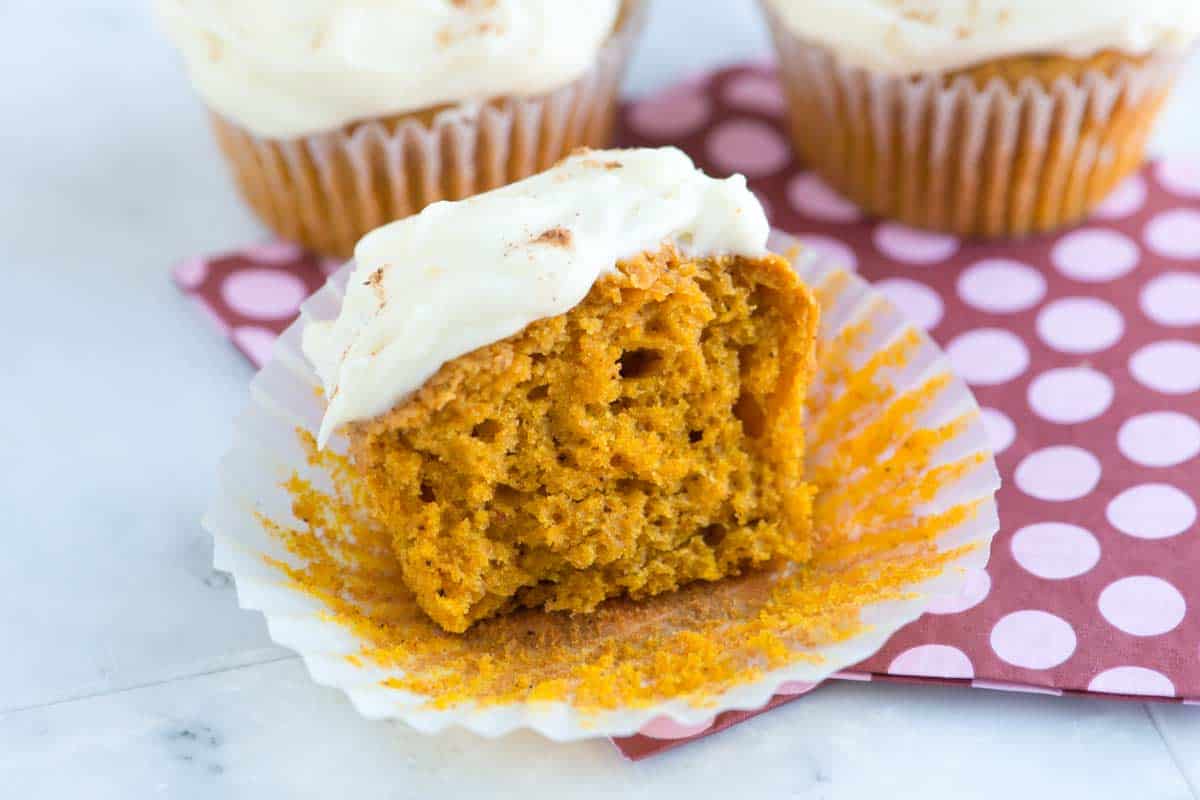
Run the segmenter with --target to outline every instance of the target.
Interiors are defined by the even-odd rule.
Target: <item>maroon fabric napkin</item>
[[[835,678],[935,682],[985,688],[1200,702],[1200,525],[1196,524],[1200,485],[1200,160],[1174,159],[1155,162],[1120,186],[1089,222],[1066,233],[1019,242],[976,243],[869,219],[794,161],[783,131],[783,96],[769,66],[728,68],[624,108],[622,142],[632,146],[680,145],[710,174],[744,173],[776,225],[861,272],[935,337],[976,393],[992,435],[1005,485],[998,497],[1002,521],[988,569],[971,576],[966,590],[895,634],[878,654]],[[174,273],[179,284],[247,357],[260,365],[302,301],[335,267],[282,242],[181,263]],[[707,725],[684,729],[663,719],[616,743],[629,758],[641,758],[731,725],[796,697],[809,687],[798,686],[758,712],[725,712]]]

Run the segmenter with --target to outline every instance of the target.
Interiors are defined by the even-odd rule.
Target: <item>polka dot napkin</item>
[[[622,138],[625,145],[679,145],[711,174],[745,173],[777,226],[863,273],[944,346],[958,372],[973,386],[992,434],[1005,484],[999,496],[1002,526],[987,569],[971,576],[965,591],[897,633],[875,657],[836,677],[842,679],[924,681],[1053,694],[1082,693],[1200,702],[1200,527],[1197,523],[1200,454],[1200,161],[1160,160],[1123,184],[1086,225],[1061,235],[1014,243],[975,243],[863,218],[859,210],[794,161],[782,130],[783,99],[771,68],[746,65],[691,81],[624,109]],[[262,364],[274,338],[294,317],[298,304],[335,267],[286,244],[271,244],[213,258],[189,260],[176,268],[176,279],[251,361]],[[734,724],[753,713],[727,712],[709,724],[686,730],[665,722],[616,744],[637,759]],[[778,696],[769,708],[799,695]]]

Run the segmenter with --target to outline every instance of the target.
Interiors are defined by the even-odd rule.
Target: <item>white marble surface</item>
[[[0,268],[7,284],[0,305],[0,512],[7,549],[0,566],[6,601],[0,611],[0,795],[25,798],[256,797],[354,796],[395,798],[488,791],[499,785],[531,795],[670,796],[744,787],[759,796],[856,797],[923,792],[926,797],[1007,796],[1016,791],[1100,797],[1200,797],[1200,710],[917,687],[839,684],[705,742],[632,766],[605,742],[553,747],[527,735],[490,743],[459,734],[432,739],[357,718],[342,697],[308,683],[298,663],[268,640],[260,618],[236,609],[231,588],[209,567],[210,545],[197,523],[252,370],[212,333],[169,283],[166,266],[179,256],[257,239],[263,233],[233,197],[198,107],[140,0],[5,0],[0,12]],[[750,0],[658,0],[648,41],[630,77],[631,92],[645,92],[705,67],[767,52],[756,10]],[[1159,150],[1200,147],[1200,65],[1196,62],[1168,111],[1155,142]]]

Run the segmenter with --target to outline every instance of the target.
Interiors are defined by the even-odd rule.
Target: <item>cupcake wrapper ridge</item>
[[[441,111],[428,120],[416,115],[355,123],[336,131],[290,140],[260,138],[213,112],[209,118],[243,199],[276,234],[327,256],[348,258],[360,237],[381,225],[417,212],[435,201],[460,199],[511,183],[546,169],[578,147],[604,148],[611,141],[621,80],[646,16],[647,0],[628,0],[621,26],[601,50],[591,70],[568,85],[543,95],[461,105]]]
[[[847,65],[827,49],[792,33],[764,1],[780,64],[780,77],[789,102],[792,137],[802,159],[844,195],[872,213],[916,226],[968,236],[1017,237],[1059,228],[1081,219],[1142,163],[1148,136],[1183,62],[1177,54],[1152,54],[1142,59],[1127,58],[1111,71],[1089,70],[1076,77],[1063,74],[1048,85],[1029,75],[1013,85],[995,76],[980,86],[967,74],[948,80],[942,75],[890,76]]]
[[[310,466],[295,430],[316,430],[322,411],[317,378],[299,350],[304,325],[332,317],[338,312],[350,263],[304,305],[301,318],[280,337],[267,364],[252,382],[250,404],[236,423],[237,442],[222,462],[220,487],[203,520],[215,539],[214,566],[233,575],[241,607],[263,611],[273,640],[300,653],[315,682],[343,690],[365,717],[399,719],[426,733],[458,725],[488,737],[527,727],[557,741],[633,734],[650,724],[704,725],[723,710],[759,710],[776,694],[817,682],[874,654],[896,630],[919,616],[938,599],[959,594],[971,570],[983,568],[998,522],[994,496],[1000,482],[975,399],[933,341],[907,321],[881,293],[824,258],[802,251],[795,267],[823,304],[818,349],[854,370],[885,359],[884,353],[900,341],[911,342],[911,356],[889,381],[892,397],[858,409],[863,428],[920,395],[918,388],[934,379],[946,387],[929,402],[916,401],[905,436],[917,436],[961,419],[956,434],[942,442],[921,472],[910,477],[929,489],[927,498],[913,510],[916,525],[958,507],[975,510],[937,535],[936,550],[948,558],[933,576],[902,586],[901,598],[871,603],[859,609],[864,628],[847,639],[805,648],[805,657],[696,701],[687,697],[668,697],[652,704],[585,712],[565,700],[431,706],[423,696],[383,685],[399,670],[359,658],[364,643],[331,619],[322,603],[293,583],[271,561],[299,566],[301,560],[264,528],[263,518],[294,526],[292,497],[281,484],[295,473],[327,489],[329,476]],[[811,441],[826,411],[845,395],[845,371],[825,369],[813,384],[810,468],[825,466],[844,475],[868,469],[903,443],[893,432],[881,449],[846,450],[839,445],[855,436],[853,428],[833,426],[828,440]],[[777,235],[770,245],[776,252],[794,252],[796,240]],[[946,465],[969,463],[975,466],[950,474]],[[329,447],[343,451],[346,440],[335,436]],[[849,530],[852,537],[875,535],[869,530]]]

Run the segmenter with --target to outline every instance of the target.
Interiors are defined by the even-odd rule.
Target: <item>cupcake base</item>
[[[534,97],[500,99],[351,124],[337,131],[290,140],[262,139],[215,113],[211,117],[216,138],[229,164],[241,196],[275,234],[326,256],[348,258],[360,237],[383,224],[415,213],[435,201],[460,199],[514,182],[548,168],[578,147],[605,147],[612,138],[620,81],[645,15],[645,0],[628,0],[620,25],[589,72],[566,87]]]
[[[637,601],[613,599],[587,615],[528,609],[482,621],[463,634],[448,633],[427,618],[403,584],[388,530],[364,522],[353,496],[339,490],[348,442],[338,435],[318,454],[312,437],[324,410],[315,375],[299,350],[304,325],[338,314],[350,266],[339,272],[303,306],[302,317],[281,336],[270,360],[252,383],[251,403],[239,422],[238,443],[222,462],[221,489],[208,509],[204,526],[214,534],[214,564],[235,576],[240,605],[264,612],[272,639],[301,653],[315,682],[343,689],[365,717],[399,719],[426,733],[459,726],[489,737],[526,727],[559,741],[629,734],[662,717],[683,725],[706,723],[721,711],[759,709],[778,693],[816,682],[875,653],[891,634],[943,599],[958,595],[971,570],[983,567],[998,524],[995,502],[999,479],[976,402],[934,343],[873,288],[820,257],[803,255],[793,264],[822,307],[816,376],[807,398],[807,479],[823,487],[813,507],[818,546],[801,571],[783,564]],[[796,241],[777,236],[770,248],[796,259]]]
[[[789,102],[792,137],[799,156],[836,189],[871,213],[913,225],[967,236],[1018,237],[1063,227],[1084,217],[1142,162],[1148,136],[1182,62],[1178,55],[1160,54],[1138,57],[1106,52],[1086,61],[1037,57],[1010,59],[951,74],[888,76],[847,65],[826,49],[792,34],[780,20],[773,18],[771,27],[779,55],[781,79]]]

